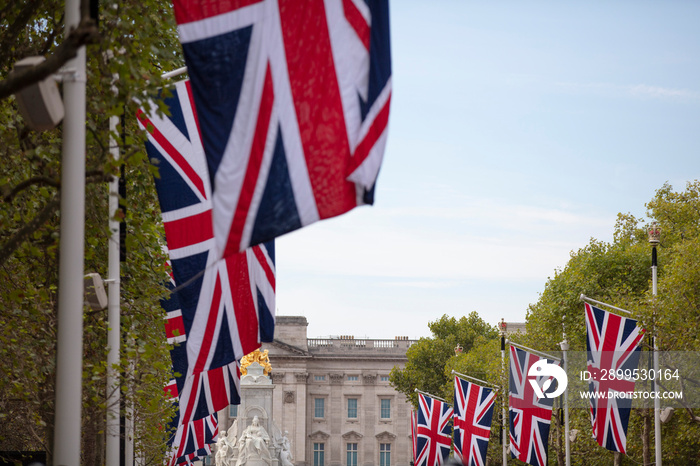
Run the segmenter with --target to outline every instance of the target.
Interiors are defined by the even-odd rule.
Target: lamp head
[[[660,243],[661,233],[661,229],[656,222],[652,222],[652,224],[648,227],[647,231],[649,240],[649,242],[652,246],[656,246]]]

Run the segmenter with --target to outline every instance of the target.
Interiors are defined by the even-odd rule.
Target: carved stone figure
[[[220,433],[219,438],[216,445],[215,464],[218,466],[229,466],[229,460],[228,462],[229,452],[229,448],[227,442],[227,437],[225,433]]]
[[[237,439],[236,438],[238,434],[238,421],[236,418],[228,430],[226,434],[226,442],[229,448],[230,454],[234,453],[231,451],[235,448]]]
[[[216,445],[215,462],[216,466],[233,466],[232,461],[235,455],[236,445],[236,438],[238,434],[238,420],[234,420],[232,426],[226,431],[219,432],[219,438]]]
[[[269,466],[271,465],[271,457],[269,447],[270,439],[265,429],[260,425],[258,416],[255,416],[251,424],[242,432],[238,441],[238,458],[235,466],[242,466],[247,464],[254,466],[263,462]]]
[[[291,443],[288,437],[288,431],[285,430],[281,441],[280,460],[280,466],[293,466],[293,459],[291,451]]]

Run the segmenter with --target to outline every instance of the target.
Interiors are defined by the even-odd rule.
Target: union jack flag
[[[237,361],[205,371],[191,371],[188,366],[186,350],[187,336],[182,317],[182,309],[179,297],[179,291],[174,291],[174,281],[170,283],[171,295],[160,303],[166,312],[166,335],[169,343],[175,343],[170,351],[173,370],[176,376],[166,388],[173,398],[178,398],[180,407],[176,425],[190,421],[203,418],[224,408],[231,404],[238,404],[240,400],[239,395],[239,371]]]
[[[189,446],[185,433],[188,425],[193,421],[204,418],[231,404],[240,403],[238,359],[260,347],[261,341],[272,341],[274,330],[275,290],[274,245],[271,241],[217,261],[213,237],[210,182],[188,81],[176,83],[171,97],[164,99],[171,116],[137,111],[138,119],[148,133],[147,152],[159,169],[156,186],[161,207],[172,271],[173,286],[180,285],[163,304],[167,313],[166,334],[170,343],[177,343],[171,353],[180,407],[177,423],[183,435],[174,439],[178,448],[175,459],[183,455]]]
[[[211,449],[210,445],[206,445],[205,447],[195,452],[179,458],[177,464],[180,465],[194,465],[196,461],[197,461],[204,457],[211,455]]]
[[[635,379],[627,378],[610,377],[610,371],[627,370],[631,373],[638,367],[641,349],[640,343],[644,335],[644,330],[639,328],[636,320],[619,316],[585,303],[585,311],[587,334],[587,369],[590,373],[589,390],[593,395],[590,399],[593,434],[599,444],[609,450],[626,453],[626,439],[632,399],[614,396],[613,393],[634,392]]]
[[[217,253],[224,257],[322,219],[340,215],[359,205],[372,204],[375,184],[386,144],[391,87],[391,69],[388,0],[318,0],[301,2],[297,0],[174,0],[175,17],[193,90],[213,192],[214,237]]]
[[[274,330],[275,290],[274,244],[269,242],[219,260],[213,234],[211,191],[208,170],[200,137],[198,117],[192,104],[192,94],[188,80],[175,84],[172,96],[164,99],[171,115],[167,116],[137,110],[137,116],[148,135],[146,147],[151,160],[158,166],[159,174],[156,183],[173,275],[182,308],[182,322],[186,336],[187,369],[193,372],[200,372],[227,365],[260,347],[262,341],[272,341]]]
[[[173,369],[177,376],[166,385],[165,390],[178,406],[177,415],[171,422],[170,430],[174,433],[169,439],[171,459],[169,464],[179,463],[202,455],[209,445],[217,440],[218,425],[217,412],[231,404],[240,403],[239,371],[237,362],[199,373],[188,373],[185,348],[186,336],[183,328],[181,312],[177,291],[172,291],[168,299],[162,300],[162,305],[167,314],[165,327],[168,340],[177,342],[171,350]],[[177,370],[185,370],[185,375],[178,374]],[[172,281],[171,289],[175,287]]]
[[[171,350],[171,357],[174,373],[178,376],[166,385],[165,391],[178,405],[177,414],[170,424],[170,428],[173,433],[168,441],[171,448],[169,465],[184,463],[190,464],[196,458],[207,454],[208,444],[217,441],[218,423],[217,412],[231,404],[240,404],[240,375],[237,360],[228,365],[202,372],[192,373],[188,370],[185,344],[187,337],[184,327],[178,291],[172,291],[167,299],[162,300],[161,304],[166,312],[166,336],[169,342],[174,344]],[[170,282],[170,289],[174,290],[174,281]]]
[[[211,452],[209,445],[218,441],[218,414],[215,412],[205,417],[192,421],[186,424],[179,424],[177,419],[173,419],[170,424],[170,431],[173,432],[168,442],[171,447],[171,453],[169,465],[185,463],[189,463],[198,457],[205,456]],[[165,387],[166,392],[176,405],[179,405],[179,399],[176,382],[173,378]]]
[[[496,393],[494,390],[471,383],[459,377],[455,377],[454,410],[454,448],[455,456],[466,466],[485,466],[486,458],[489,440]]]
[[[548,438],[552,414],[553,398],[538,398],[528,378],[528,372],[531,366],[543,358],[511,345],[510,350],[509,395],[509,432],[511,456],[534,466],[543,466],[547,464]],[[550,381],[552,377],[540,376],[535,379],[541,390],[546,391],[545,384]]]
[[[452,426],[450,422],[452,420],[453,410],[447,403],[419,393],[419,407],[416,420],[416,453],[415,466],[440,466],[449,454],[452,442]]]

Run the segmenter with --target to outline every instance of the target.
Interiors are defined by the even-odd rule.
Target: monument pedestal
[[[281,434],[271,418],[274,386],[269,376],[264,374],[264,368],[257,362],[252,362],[247,368],[247,374],[241,377],[240,387],[241,393],[241,402],[238,408],[238,413],[234,422],[238,426],[229,428],[228,432],[220,430],[219,436],[226,436],[227,450],[224,458],[217,457],[217,466],[279,466]],[[255,431],[252,435],[253,441],[249,435],[244,439],[247,434],[247,428]],[[264,447],[263,456],[256,452]],[[256,448],[245,447],[249,444],[255,444]],[[238,438],[228,438],[229,435]]]

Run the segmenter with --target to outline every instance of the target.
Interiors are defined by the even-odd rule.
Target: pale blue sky
[[[308,336],[349,335],[373,338],[429,336],[428,323],[444,314],[458,317],[476,310],[487,322],[524,321],[528,305],[535,302],[555,268],[565,266],[570,252],[586,245],[591,237],[610,241],[617,212],[645,216],[645,204],[666,181],[681,191],[687,181],[700,177],[700,1],[599,1],[595,2],[398,0],[391,2],[393,92],[388,144],[377,187],[375,206],[358,208],[341,217],[324,221],[277,240],[277,302],[279,315],[305,315],[309,321]]]

